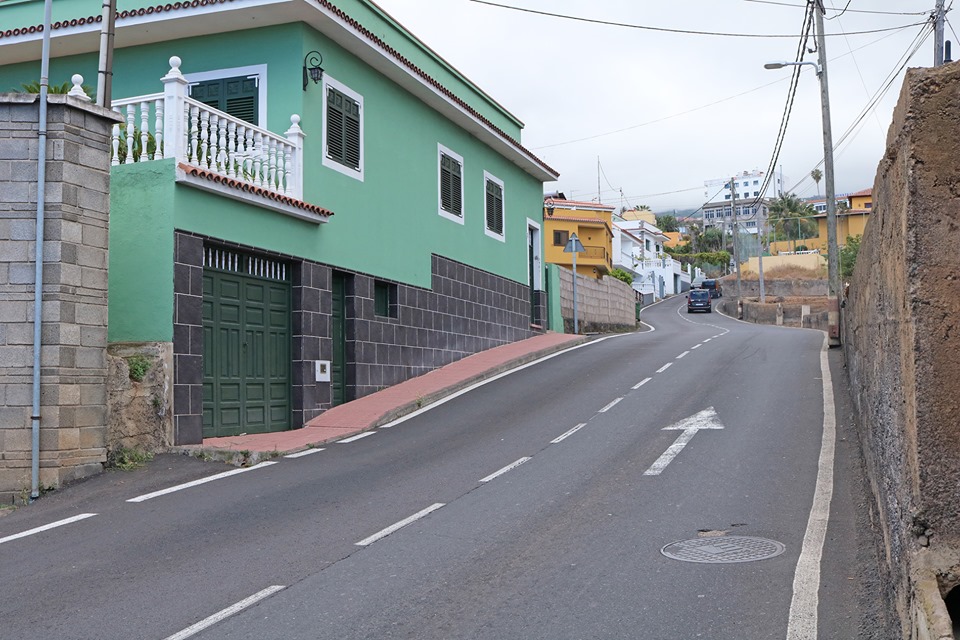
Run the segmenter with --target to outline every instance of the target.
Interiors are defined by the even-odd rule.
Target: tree
[[[651,208],[647,205],[635,205],[633,210],[640,211],[651,211]]]
[[[815,167],[810,174],[811,178],[815,181],[817,188],[817,193],[819,198],[819,183],[823,176],[821,170]]]
[[[622,269],[618,268],[613,268],[609,273],[609,275],[626,283],[627,284],[632,284],[634,279],[632,274]]]
[[[852,276],[862,239],[861,234],[854,237],[847,236],[846,243],[839,251],[840,268],[840,273],[841,277],[848,278]]]
[[[813,219],[817,212],[809,203],[804,201],[794,194],[783,194],[772,202],[769,207],[769,223],[774,232],[775,238],[795,241],[802,239],[816,237],[819,233],[819,226]]]
[[[661,230],[665,232],[674,232],[679,231],[679,224],[675,216],[671,215],[664,215],[660,216],[655,216],[656,226]]]
[[[724,236],[723,232],[719,229],[714,227],[710,227],[703,232],[700,237],[699,248],[700,252],[713,252],[723,250]]]

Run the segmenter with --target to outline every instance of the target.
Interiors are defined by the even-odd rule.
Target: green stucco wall
[[[109,234],[109,312],[108,341],[113,342],[140,341],[172,341],[174,292],[173,265],[174,248],[173,221],[175,183],[173,160],[116,166],[111,172],[111,184]]]

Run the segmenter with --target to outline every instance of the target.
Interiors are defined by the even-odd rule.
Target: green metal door
[[[335,271],[332,275],[332,327],[331,331],[332,339],[331,388],[331,401],[333,407],[346,402],[346,315],[345,311],[346,299],[346,275]]]
[[[203,434],[204,438],[285,430],[291,427],[291,321],[290,285],[286,280],[286,265],[227,251],[206,249],[204,273],[203,278]]]

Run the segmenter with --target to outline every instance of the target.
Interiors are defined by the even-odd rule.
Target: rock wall
[[[108,452],[114,452],[120,449],[134,449],[158,452],[173,444],[173,389],[171,383],[174,357],[172,343],[111,343],[108,349],[108,374],[107,397],[109,407]]]
[[[73,97],[49,95],[44,203],[40,404],[39,488],[49,488],[100,471],[106,458],[107,413],[106,388],[108,226],[111,128],[118,115]],[[0,500],[8,501],[28,496],[32,481],[33,338],[39,133],[39,95],[0,93],[0,361]]]
[[[637,295],[631,285],[612,277],[605,277],[599,280],[577,275],[577,314],[580,333],[632,330],[636,328],[636,309]],[[560,268],[560,290],[561,310],[566,332],[573,333],[573,270]]]
[[[904,624],[903,637],[953,638],[941,596],[960,583],[960,354],[960,282],[956,254],[960,236],[960,102],[960,63],[937,68],[908,70],[873,187],[874,211],[865,233],[847,296],[843,324],[845,353],[860,418],[860,429],[868,473],[874,492],[889,576],[889,597]]]

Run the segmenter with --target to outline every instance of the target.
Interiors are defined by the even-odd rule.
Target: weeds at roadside
[[[135,448],[120,447],[109,452],[107,460],[107,468],[118,469],[124,471],[131,471],[140,468],[153,459],[153,453]]]

